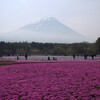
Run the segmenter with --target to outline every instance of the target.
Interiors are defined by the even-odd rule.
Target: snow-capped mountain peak
[[[49,21],[55,18],[52,17],[43,17],[41,18],[36,21],[31,23],[32,24],[44,22]]]
[[[53,42],[58,43],[58,42],[61,43],[65,43],[80,42],[85,41],[83,36],[80,34],[76,32],[62,23],[56,19],[52,17],[46,17],[42,18],[33,23],[28,24],[21,28],[16,31],[16,36],[17,34],[16,38],[18,35],[21,39],[22,40],[26,41],[30,41],[45,42],[51,42],[55,43]]]

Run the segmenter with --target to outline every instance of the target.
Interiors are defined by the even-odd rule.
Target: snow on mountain
[[[16,30],[16,32],[13,32],[14,37],[13,38],[14,40],[23,41],[27,41],[31,42],[32,41],[41,42],[45,42],[60,43],[65,43],[80,42],[85,41],[85,37],[84,37],[80,34],[76,32],[70,28],[66,26],[65,25],[54,18],[52,17],[46,17],[48,18],[43,18],[33,23],[31,23],[20,28],[21,29]]]

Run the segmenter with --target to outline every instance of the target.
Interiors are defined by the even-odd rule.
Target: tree
[[[96,43],[96,48],[97,54],[100,54],[100,37],[97,39],[95,45]]]
[[[49,52],[54,55],[66,55],[66,53],[64,49],[64,48],[61,47],[61,46],[57,46]]]

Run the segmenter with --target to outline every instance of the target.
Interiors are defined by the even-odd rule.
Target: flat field
[[[63,61],[43,61],[39,62],[29,61],[0,61],[0,100],[100,100],[100,60],[68,60]]]

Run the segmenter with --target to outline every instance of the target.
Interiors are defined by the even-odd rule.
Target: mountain
[[[19,41],[27,41],[32,42],[30,41],[41,42],[45,42],[60,43],[65,43],[80,42],[85,41],[85,37],[78,33],[73,30],[65,25],[54,18],[52,17],[48,17],[50,18],[43,18],[33,23],[31,23],[22,27],[19,29],[18,29],[14,32],[12,32],[14,33],[10,36],[13,37],[14,40]]]

